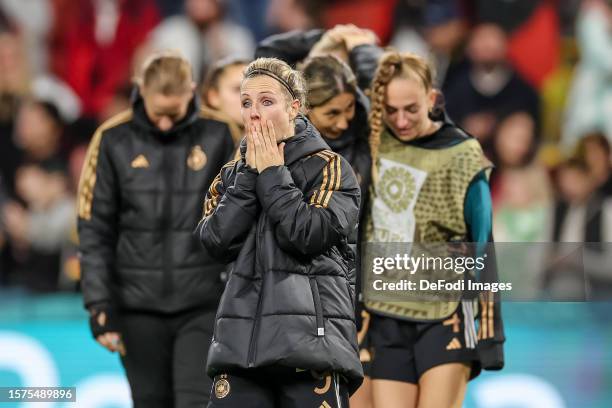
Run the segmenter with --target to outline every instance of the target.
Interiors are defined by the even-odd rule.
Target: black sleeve
[[[119,188],[116,173],[111,162],[107,140],[102,137],[102,132],[98,131],[94,136],[88,149],[79,185],[78,202],[78,220],[79,252],[81,271],[81,286],[86,307],[99,303],[111,304],[110,283],[115,261],[115,248],[117,237],[117,218],[119,195]]]
[[[501,370],[504,366],[504,348],[505,336],[502,317],[501,319],[501,301],[495,298],[494,294],[490,292],[482,292],[480,300],[480,323],[478,333],[478,353],[483,369],[488,370]]]
[[[278,245],[284,250],[300,255],[314,256],[325,252],[342,240],[346,240],[358,223],[360,191],[356,178],[348,162],[337,154],[329,152],[324,155],[311,157],[305,165],[317,165],[320,170],[316,174],[313,186],[306,195],[296,187],[289,169],[285,166],[274,166],[263,171],[257,178],[257,195],[263,209],[276,225],[275,229]]]
[[[356,75],[359,88],[363,90],[369,89],[377,68],[378,62],[384,51],[383,49],[376,45],[370,44],[364,44],[353,48],[349,54],[349,59],[350,65]]]
[[[278,58],[286,62],[293,67],[299,62],[307,57],[312,47],[317,43],[324,33],[323,29],[315,29],[307,31],[302,31],[296,30],[284,33],[273,35],[261,41],[258,45],[255,52],[255,58],[266,57],[273,57]]]
[[[484,291],[479,294],[479,314],[480,322],[478,332],[478,353],[483,369],[488,370],[501,370],[504,366],[504,351],[503,347],[505,340],[500,297],[499,292],[495,293],[488,291]],[[493,237],[490,236],[488,248],[486,253],[487,257],[486,266],[481,275],[481,281],[486,282],[499,282],[495,250],[493,244]]]
[[[257,173],[252,169],[246,168],[242,161],[232,161],[222,168],[218,176],[213,180],[206,197],[203,217],[196,228],[196,233],[203,244],[212,256],[224,262],[230,262],[235,259],[249,231],[255,224],[260,208],[255,191]]]

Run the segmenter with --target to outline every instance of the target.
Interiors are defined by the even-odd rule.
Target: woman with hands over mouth
[[[301,112],[306,104],[306,85],[301,74],[276,58],[259,58],[247,67],[241,86],[242,115],[247,135],[240,145],[241,158],[226,164],[211,186],[204,203],[204,215],[196,230],[203,244],[212,255],[225,262],[232,262],[227,285],[218,309],[207,369],[214,381],[209,407],[348,407],[348,398],[360,385],[363,375],[358,353],[354,311],[354,255],[346,242],[358,224],[360,189],[351,167],[345,159],[330,150],[317,130]]]

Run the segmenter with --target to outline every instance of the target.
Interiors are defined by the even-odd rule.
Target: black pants
[[[126,352],[121,359],[130,385],[135,408],[204,408],[208,402],[212,383],[205,371],[207,354],[211,340],[215,313],[201,310],[192,310],[187,312],[170,315],[124,312],[120,315],[121,332]]]
[[[349,398],[348,389],[343,381],[341,381],[338,374],[317,375],[309,371],[297,373],[278,375],[263,372],[259,375],[239,376],[228,374],[219,375],[215,377],[208,408],[241,408],[245,407],[254,408],[349,408]]]

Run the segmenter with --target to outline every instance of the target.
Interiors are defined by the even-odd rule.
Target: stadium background
[[[128,106],[133,69],[151,49],[179,46],[193,62],[199,82],[212,62],[227,55],[251,56],[256,42],[273,33],[350,23],[375,31],[382,44],[432,55],[445,77],[438,85],[445,91],[446,103],[453,118],[479,137],[497,168],[493,183],[496,240],[508,242],[553,241],[557,203],[598,199],[603,210],[610,191],[589,181],[610,173],[610,156],[589,154],[589,148],[575,149],[582,139],[612,140],[612,6],[609,0],[184,0],[0,0],[0,331],[0,386],[78,386],[76,407],[128,407],[129,392],[118,359],[97,345],[90,336],[78,291],[79,273],[73,215],[75,188],[86,145],[98,123]],[[612,407],[612,321],[610,304],[512,302],[504,305],[506,332],[506,368],[500,373],[485,373],[469,386],[465,408],[507,408]],[[471,89],[463,86],[481,72],[472,69],[480,64],[504,64],[520,84],[481,105],[461,99]],[[481,24],[503,29],[507,36],[485,44],[479,53],[470,47],[476,37],[490,39]],[[29,231],[27,225],[44,218],[57,220],[57,228],[47,234]],[[573,175],[561,170],[584,163],[587,171]],[[44,185],[64,186],[49,199]],[[578,183],[591,186],[577,193],[571,188]],[[572,237],[586,236],[578,230]]]

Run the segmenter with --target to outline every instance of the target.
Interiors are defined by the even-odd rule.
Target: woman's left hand
[[[284,165],[284,149],[285,143],[281,143],[277,145],[274,127],[272,121],[268,121],[253,126],[252,133],[255,150],[256,166],[259,173],[263,172],[267,168],[273,166],[279,166]]]

